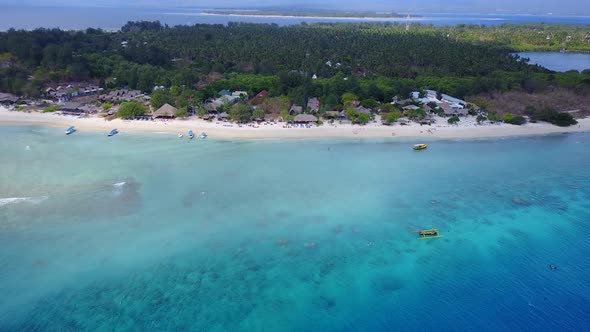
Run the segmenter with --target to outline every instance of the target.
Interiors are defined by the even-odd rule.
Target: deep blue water
[[[288,25],[299,24],[303,22],[311,23],[326,22],[350,22],[383,21],[383,19],[376,20],[358,19],[310,18],[267,17],[229,16],[209,16],[201,14],[202,9],[170,8],[151,9],[147,8],[74,8],[15,6],[2,6],[0,13],[0,31],[11,28],[22,29],[31,29],[39,27],[51,28],[56,27],[67,29],[84,29],[90,27],[117,30],[129,20],[157,20],[169,25],[190,25],[198,23],[215,24],[225,24],[232,22],[271,23],[282,25]],[[536,22],[570,24],[590,24],[590,16],[541,15],[489,14],[423,13],[411,13],[421,17],[416,17],[411,21],[426,24],[432,24],[438,26],[463,24],[494,25],[506,23],[527,23]],[[384,20],[392,22],[406,23],[406,18]]]
[[[105,134],[79,132],[67,137],[60,128],[0,127],[0,331],[357,331],[588,331],[590,327],[590,238],[590,133],[513,139],[431,141],[428,151],[412,151],[413,140],[259,141],[180,140],[173,135],[135,135],[124,133],[109,139]],[[418,241],[414,229],[437,227],[445,237]]]
[[[563,72],[573,70],[582,71],[586,69],[590,69],[590,54],[586,53],[571,53],[549,52],[521,52],[517,54],[522,58],[530,58],[529,64],[537,64],[554,71]]]

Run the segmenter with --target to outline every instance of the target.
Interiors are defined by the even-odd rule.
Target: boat
[[[420,237],[418,239],[422,240],[426,239],[437,238],[442,237],[437,229],[433,228],[431,229],[419,230],[415,231],[419,234]]]
[[[178,136],[178,138],[182,138],[183,136],[183,135],[179,133]]]
[[[70,126],[72,127],[67,128],[65,132],[66,135],[69,135],[75,132],[76,130],[74,126]]]
[[[108,137],[114,136],[115,135],[119,133],[117,129],[114,129],[110,131],[108,135]]]
[[[195,135],[194,134],[192,130],[189,130],[188,134],[190,139],[193,139]]]
[[[426,144],[415,144],[413,147],[414,150],[423,150],[427,148],[429,146]]]
[[[199,136],[199,138],[203,139],[207,138],[207,134],[204,132],[202,132]]]

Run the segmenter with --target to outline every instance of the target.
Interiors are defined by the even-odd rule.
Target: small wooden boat
[[[69,135],[75,132],[76,130],[74,126],[70,126],[72,127],[67,128],[65,132],[66,135]]]
[[[114,129],[110,131],[108,135],[108,137],[111,137],[118,134],[119,133],[117,129]]]
[[[437,238],[442,237],[437,229],[433,228],[434,229],[418,230],[416,231],[419,235],[421,237],[417,238],[421,240],[426,239]]]
[[[192,130],[189,130],[188,135],[189,135],[189,139],[193,139],[195,135],[194,134]]]
[[[413,147],[414,150],[423,150],[427,148],[429,146],[426,144],[415,144]]]

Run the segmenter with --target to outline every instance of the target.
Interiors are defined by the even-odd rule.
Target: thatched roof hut
[[[153,118],[159,118],[164,117],[166,118],[175,117],[175,116],[177,109],[174,107],[168,104],[164,104],[164,105],[154,112],[153,113]]]
[[[318,120],[319,119],[315,116],[310,114],[300,114],[294,117],[294,122],[299,123],[304,123],[317,122]]]
[[[325,118],[338,118],[340,116],[340,112],[336,111],[326,111],[324,115]]]

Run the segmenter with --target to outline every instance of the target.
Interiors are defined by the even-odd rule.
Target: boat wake
[[[0,198],[0,207],[6,206],[7,205],[20,203],[24,202],[35,203],[39,203],[47,199],[49,197],[47,196],[42,196],[38,197],[16,197],[4,198]]]

